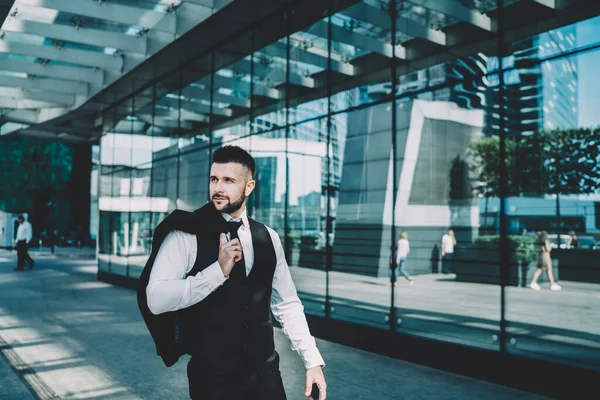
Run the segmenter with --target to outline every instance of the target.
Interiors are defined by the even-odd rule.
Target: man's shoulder
[[[169,231],[177,230],[190,233],[195,229],[203,227],[203,225],[210,224],[211,222],[206,214],[197,212],[198,211],[191,212],[179,209],[175,209],[158,224],[157,229],[165,229]]]
[[[249,217],[248,220],[258,224],[264,226],[269,234],[274,244],[280,243],[280,237],[278,233],[274,229],[267,225],[261,222]]]
[[[274,234],[277,235],[277,232],[272,228],[264,223],[253,218],[248,217],[248,221],[264,226],[269,232],[270,234]]]

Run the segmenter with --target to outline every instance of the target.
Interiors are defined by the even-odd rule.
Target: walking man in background
[[[454,248],[456,244],[456,241],[454,233],[452,229],[449,229],[446,234],[442,238],[441,250],[442,260],[442,273],[446,274],[452,272],[452,263],[454,252]]]
[[[140,279],[138,304],[165,365],[170,366],[185,352],[191,355],[187,370],[191,398],[197,400],[285,400],[286,396],[279,370],[279,358],[274,345],[272,313],[302,359],[306,369],[305,397],[326,400],[326,385],[322,369],[324,362],[309,329],[284,253],[280,238],[274,230],[248,217],[246,209],[246,199],[254,189],[255,162],[251,155],[238,146],[225,146],[214,152],[210,175],[210,202],[192,213],[176,210],[155,229],[152,253]],[[312,385],[317,385],[321,395],[311,396]]]
[[[30,223],[26,221],[23,215],[18,215],[17,220],[19,223],[15,240],[18,258],[17,268],[15,268],[15,271],[23,271],[26,263],[28,264],[30,269],[33,269],[35,263],[28,253],[28,244],[32,238],[32,227]]]

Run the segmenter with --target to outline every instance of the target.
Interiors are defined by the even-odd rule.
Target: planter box
[[[451,271],[456,274],[456,280],[460,282],[482,283],[500,285],[500,255],[499,248],[494,246],[487,248],[483,248],[480,246],[469,245],[457,248],[452,264]],[[519,263],[513,253],[509,258],[509,286],[527,287],[536,269],[536,262],[524,263]],[[559,277],[559,260],[553,259],[553,271],[555,279],[558,281]],[[548,282],[547,274],[543,273],[537,282],[541,284]]]
[[[551,252],[553,257],[559,261],[561,268],[561,280],[600,284],[600,251],[588,249],[556,249]]]

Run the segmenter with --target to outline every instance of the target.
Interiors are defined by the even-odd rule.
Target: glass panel
[[[319,117],[327,114],[328,110],[327,90],[328,72],[328,35],[327,25],[328,17],[314,24],[290,35],[289,40],[289,67],[290,71],[289,94],[289,123],[291,124]],[[346,72],[352,69],[350,65],[335,61],[332,68]]]
[[[396,153],[397,187],[395,214],[396,235],[395,242],[397,256],[393,267],[397,277],[395,288],[396,326],[399,332],[490,349],[497,350],[500,324],[500,271],[498,239],[479,231],[479,203],[474,194],[471,172],[480,166],[481,160],[472,155],[471,147],[484,140],[484,113],[482,109],[470,108],[467,104],[461,105],[448,99],[431,99],[428,93],[416,98],[398,100],[396,112],[397,122]],[[463,88],[459,85],[450,89],[447,98],[452,98],[455,91]]]
[[[333,241],[333,263],[330,274],[330,317],[389,329],[390,291],[388,271],[390,252],[391,195],[390,191],[392,166],[391,151],[391,129],[392,117],[390,104],[387,103],[338,115],[333,119],[332,134],[339,146],[333,157],[338,158],[340,165],[338,206],[335,212],[335,225]],[[335,172],[333,182],[339,178]]]
[[[287,39],[286,35],[288,28],[287,14],[278,14],[262,23],[254,32],[254,39],[253,46],[256,50],[253,55],[252,103],[253,111],[253,123],[252,132],[258,132],[269,131],[284,126],[286,122],[285,103],[286,99],[287,55]],[[302,77],[290,76],[290,84],[311,87],[312,80]],[[274,38],[284,36],[279,40],[274,42]]]
[[[211,116],[210,112],[211,86],[210,72],[212,67],[212,55],[197,59],[183,71],[182,76],[185,84],[189,81],[193,82],[182,89],[183,97],[195,100],[193,105],[187,109],[183,109],[181,114],[182,122],[186,127],[182,129],[183,138],[178,141],[180,149],[178,178],[179,182],[177,208],[188,211],[192,211],[206,204],[209,198],[208,187],[208,179],[211,162]],[[225,98],[216,93],[211,93],[216,104]]]
[[[111,220],[112,208],[111,200],[112,196],[114,155],[114,140],[115,138],[113,134],[108,133],[102,136],[100,143],[100,167],[98,191],[99,226],[98,239],[98,267],[100,271],[110,272],[110,256],[113,250],[112,231],[112,218]],[[109,123],[104,117],[103,123]]]
[[[114,165],[112,195],[111,200],[113,204],[111,217],[113,221],[112,229],[113,251],[110,258],[112,274],[128,276],[128,259],[131,249],[131,222],[130,218],[132,185],[133,133],[139,128],[139,120],[132,114],[133,104],[131,100],[127,102],[127,117],[118,123],[115,129]]]
[[[178,208],[187,211],[193,211],[205,205],[209,198],[209,183],[208,179],[210,170],[211,158],[211,153],[209,147],[200,143],[186,148],[186,152],[181,154],[179,161],[179,185]]]
[[[186,103],[182,97],[179,87],[181,78],[178,73],[176,76],[168,77],[156,85],[155,92],[155,101],[153,119],[153,134],[152,183],[151,191],[152,201],[152,212],[162,214],[169,213],[177,207],[178,187],[178,157],[180,150],[178,135],[180,131],[179,126],[180,110]],[[159,221],[153,221],[155,227]]]
[[[344,61],[352,65],[355,70],[350,75],[337,74],[333,87],[333,95],[331,99],[331,106],[333,111],[339,111],[380,100],[391,95],[391,64],[392,56],[404,58],[403,49],[398,45],[395,49],[392,43],[391,16],[375,9],[377,18],[361,11],[364,7],[369,10],[374,8],[364,3],[360,3],[332,16],[331,20],[332,50],[332,59]],[[360,69],[360,73],[355,72]]]
[[[212,58],[212,54],[196,60],[189,65],[181,72],[182,98],[188,100],[183,103],[178,116],[172,116],[181,118],[180,127],[182,136],[188,140],[179,141],[182,151],[186,151],[205,146],[209,144],[211,127],[210,109],[211,91],[211,81],[210,77]],[[192,149],[185,149],[187,145],[192,146]],[[216,102],[220,99],[215,98]]]
[[[327,216],[326,197],[326,189],[328,173],[327,148],[327,118],[322,118],[290,127],[287,156],[289,171],[287,222],[288,226],[288,251],[290,263],[294,266],[292,273],[299,293],[308,314],[325,315],[326,276],[326,220]]]
[[[215,143],[230,140],[235,137],[246,136],[249,132],[249,122],[251,107],[251,70],[252,58],[251,54],[252,42],[252,35],[244,35],[228,42],[216,49],[214,53],[213,100],[212,109],[212,119],[214,128],[213,139]],[[203,81],[202,85],[207,85],[206,77]]]
[[[153,130],[153,106],[154,87],[150,87],[137,95],[134,99],[135,115],[139,121],[143,121],[144,125],[136,125],[131,135],[132,147],[132,164],[129,195],[130,199],[129,232],[129,248],[128,253],[129,277],[138,278],[151,251],[151,234],[152,230],[151,223],[152,200],[150,193],[153,152],[153,140],[152,136]]]
[[[598,268],[600,257],[600,226],[598,199],[600,177],[599,160],[600,129],[592,128],[600,125],[596,102],[598,83],[596,71],[600,52],[596,51],[533,65],[527,72],[537,81],[536,96],[529,96],[530,102],[520,95],[519,112],[509,119],[512,126],[528,125],[528,130],[513,136],[506,146],[512,151],[507,161],[512,180],[511,187],[517,188],[506,201],[510,236],[519,244],[522,254],[513,267],[516,278],[507,289],[508,352],[600,370],[600,318],[594,306],[600,283]],[[528,89],[521,84],[507,86],[507,101],[517,101],[509,97],[523,92]],[[561,31],[563,37],[580,31],[571,26],[551,32],[556,38]],[[529,134],[532,120],[525,108],[538,110],[533,134]],[[600,33],[600,26],[595,24],[595,39]],[[543,54],[532,54],[532,64]],[[580,25],[590,30],[589,21]]]

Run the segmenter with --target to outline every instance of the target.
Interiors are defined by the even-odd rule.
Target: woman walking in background
[[[399,272],[408,280],[411,285],[413,284],[413,280],[406,271],[407,257],[410,252],[410,247],[408,239],[408,236],[406,232],[401,232],[399,236],[398,244],[397,249],[397,256],[396,263],[398,266]],[[396,285],[396,279],[394,279],[394,285]]]
[[[550,290],[561,290],[561,286],[555,283],[552,270],[552,261],[550,255],[553,245],[548,239],[548,235],[546,231],[540,231],[537,235],[537,240],[536,244],[537,248],[537,269],[534,274],[531,282],[529,286],[532,290],[540,291],[540,285],[536,282],[544,269],[548,276],[551,285]]]

